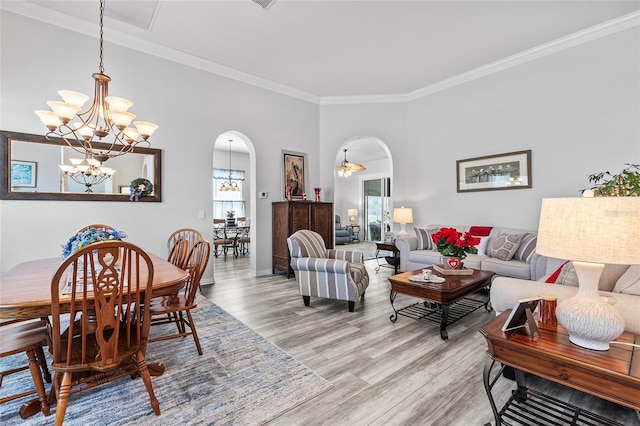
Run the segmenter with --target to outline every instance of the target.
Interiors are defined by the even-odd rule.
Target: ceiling
[[[138,1],[106,0],[104,37],[107,42],[114,42],[256,85],[318,103],[329,99],[400,95],[409,94],[624,15],[640,10],[640,0],[560,1],[537,0],[470,1],[334,0],[276,0],[267,10],[250,0],[221,1],[217,0],[150,0]],[[95,0],[58,1],[54,0],[2,0],[0,8],[82,32],[97,38],[99,1]],[[363,162],[380,154],[369,151],[350,146],[352,161]],[[108,73],[108,47],[107,43],[105,67]]]
[[[105,8],[105,40],[124,34],[128,47],[150,43],[165,48],[159,53],[167,56],[185,54],[208,62],[222,73],[236,73],[318,98],[329,97],[406,94],[485,65],[640,9],[640,0],[560,1],[533,1],[517,0],[495,1],[419,1],[277,0],[266,10],[250,0],[221,1],[217,0],[155,0],[135,1],[107,0]],[[4,0],[0,7],[70,28],[91,23],[97,27],[99,4],[98,0],[55,1]]]

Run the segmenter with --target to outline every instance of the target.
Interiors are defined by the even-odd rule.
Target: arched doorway
[[[234,130],[229,130],[219,135],[214,142],[212,165],[213,172],[212,187],[213,219],[227,219],[227,211],[234,211],[236,218],[240,217],[244,218],[243,225],[247,226],[249,239],[248,250],[243,256],[248,256],[249,262],[249,271],[252,276],[256,276],[256,257],[254,251],[257,220],[251,220],[256,217],[256,169],[255,148],[251,140],[244,133]],[[241,187],[241,191],[219,191],[224,182],[232,183]],[[215,263],[224,257],[214,257],[214,283],[215,281]]]
[[[357,214],[355,220],[360,226],[360,239],[364,241],[381,241],[384,230],[384,224],[387,219],[385,212],[390,211],[392,205],[393,165],[391,153],[385,142],[374,136],[352,137],[341,145],[336,155],[336,165],[340,164],[345,158],[345,148],[347,161],[365,166],[366,170],[352,174],[347,177],[341,176],[334,171],[334,208],[335,214],[340,216],[342,225],[348,223],[350,218],[349,211],[356,210]],[[381,232],[376,232],[376,223],[379,228]]]

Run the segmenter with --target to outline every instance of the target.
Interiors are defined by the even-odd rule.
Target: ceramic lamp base
[[[579,346],[594,350],[609,350],[609,344],[623,333],[625,324],[623,317],[615,308],[601,298],[598,292],[599,279],[604,265],[581,262],[573,262],[578,277],[579,285],[578,294],[559,303],[556,312],[557,320],[569,333],[569,340]]]

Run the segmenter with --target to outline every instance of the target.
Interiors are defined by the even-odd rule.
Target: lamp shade
[[[394,208],[393,213],[393,222],[402,224],[413,223],[413,219],[412,208],[400,207],[402,208]]]
[[[351,216],[355,216],[359,213],[357,213],[357,209],[348,209],[347,212],[348,215]]]
[[[540,217],[536,250],[540,254],[551,257],[578,261],[617,264],[636,264],[640,263],[640,197],[596,197],[592,198],[563,198],[543,199]]]

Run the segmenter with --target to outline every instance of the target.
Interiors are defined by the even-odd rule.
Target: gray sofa
[[[497,315],[507,309],[511,309],[519,299],[539,296],[543,293],[555,294],[559,302],[576,294],[578,290],[577,283],[577,276],[573,275],[570,263],[565,266],[568,270],[566,279],[562,279],[561,283],[550,284],[545,282],[550,275],[560,268],[567,261],[548,257],[535,254],[531,264],[535,266],[531,269],[533,274],[530,280],[507,277],[498,277],[493,280],[491,288],[491,303]],[[640,265],[605,265],[599,284],[600,295],[606,298],[622,315],[625,321],[625,331],[640,333]]]
[[[537,266],[531,263],[533,256],[527,261],[513,259],[505,261],[498,258],[480,254],[468,254],[464,261],[465,267],[476,269],[492,271],[499,275],[525,279],[535,276],[531,270]],[[396,245],[400,253],[400,271],[404,272],[423,268],[435,264],[443,263],[442,257],[436,249],[418,249],[418,239],[416,235],[408,235],[397,238]],[[487,253],[492,244],[500,234],[525,234],[536,235],[537,231],[508,228],[493,227],[486,242]],[[463,225],[458,226],[446,225],[428,225],[423,229],[432,230],[437,230],[444,227],[450,227],[455,228],[460,232],[468,231],[471,226]]]

